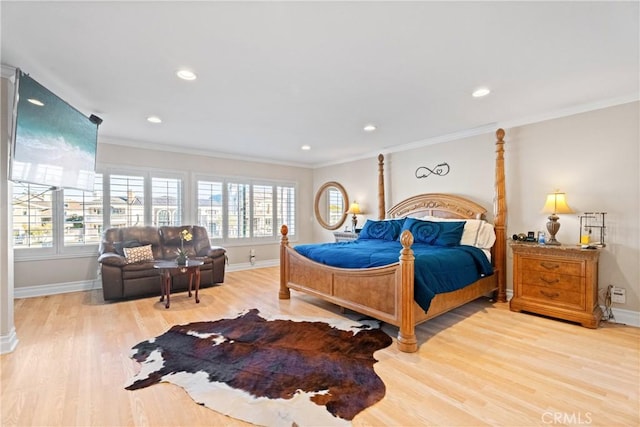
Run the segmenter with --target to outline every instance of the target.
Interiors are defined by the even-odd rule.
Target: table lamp
[[[359,205],[355,200],[350,206],[348,211],[345,213],[349,214],[353,214],[352,220],[352,227],[353,225],[352,232],[354,233],[356,232],[357,218],[356,214],[362,214],[362,212]]]
[[[547,195],[546,201],[542,211],[544,213],[550,213],[549,220],[546,224],[546,227],[549,234],[549,238],[545,242],[546,245],[560,245],[561,243],[556,240],[555,236],[560,227],[557,214],[562,214],[575,213],[567,204],[565,194],[558,191],[555,192]]]

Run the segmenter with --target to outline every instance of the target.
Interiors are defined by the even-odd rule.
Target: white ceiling
[[[245,157],[311,167],[405,148],[502,126],[521,124],[557,115],[639,99],[639,2],[192,2],[88,2],[25,2],[1,1],[1,64],[20,68],[87,115],[96,114],[105,120],[99,130],[100,142],[124,141],[131,145]],[[183,66],[198,74],[194,82],[179,81],[174,74]],[[481,85],[493,90],[486,98],[472,99],[471,92]],[[164,122],[156,126],[145,121],[148,115],[160,115]],[[371,122],[379,129],[367,134],[361,128]],[[301,151],[302,144],[311,144],[311,151]]]

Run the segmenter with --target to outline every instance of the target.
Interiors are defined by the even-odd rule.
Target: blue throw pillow
[[[114,248],[116,253],[124,257],[125,256],[124,249],[125,248],[130,248],[139,247],[143,244],[136,240],[127,240],[129,241],[119,242],[114,242]]]
[[[459,245],[464,229],[465,221],[455,222],[435,222],[411,218],[407,218],[401,231],[408,230],[412,233],[415,243],[424,243],[436,246],[455,246]]]
[[[425,221],[413,218],[407,218],[403,226],[402,231],[409,230],[413,236],[414,242],[419,243],[434,244],[441,231],[441,227],[440,223],[428,221]]]
[[[404,219],[398,220],[384,220],[376,221],[368,219],[359,234],[359,239],[369,239],[390,240],[398,240]]]
[[[434,243],[434,245],[439,246],[456,246],[460,245],[460,243],[464,229],[465,221],[459,222],[439,222],[441,229],[440,233]]]

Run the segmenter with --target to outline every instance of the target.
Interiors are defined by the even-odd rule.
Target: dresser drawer
[[[534,299],[549,305],[556,305],[565,306],[582,310],[585,310],[585,296],[584,292],[574,291],[558,288],[552,288],[545,286],[527,285],[522,288],[522,297],[526,299]]]
[[[561,289],[565,291],[578,292],[584,292],[584,279],[580,276],[556,274],[543,272],[532,270],[525,270],[520,272],[520,283],[527,286],[531,285],[536,286],[545,287],[551,289]]]
[[[581,276],[584,274],[584,262],[580,261],[562,260],[558,260],[551,257],[520,257],[520,268],[523,270],[535,271],[560,274],[564,275]]]

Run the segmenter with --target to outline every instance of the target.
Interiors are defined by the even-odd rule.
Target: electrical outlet
[[[613,287],[612,291],[611,292],[611,301],[614,303],[618,303],[622,304],[626,303],[626,293],[624,288],[617,287]]]

